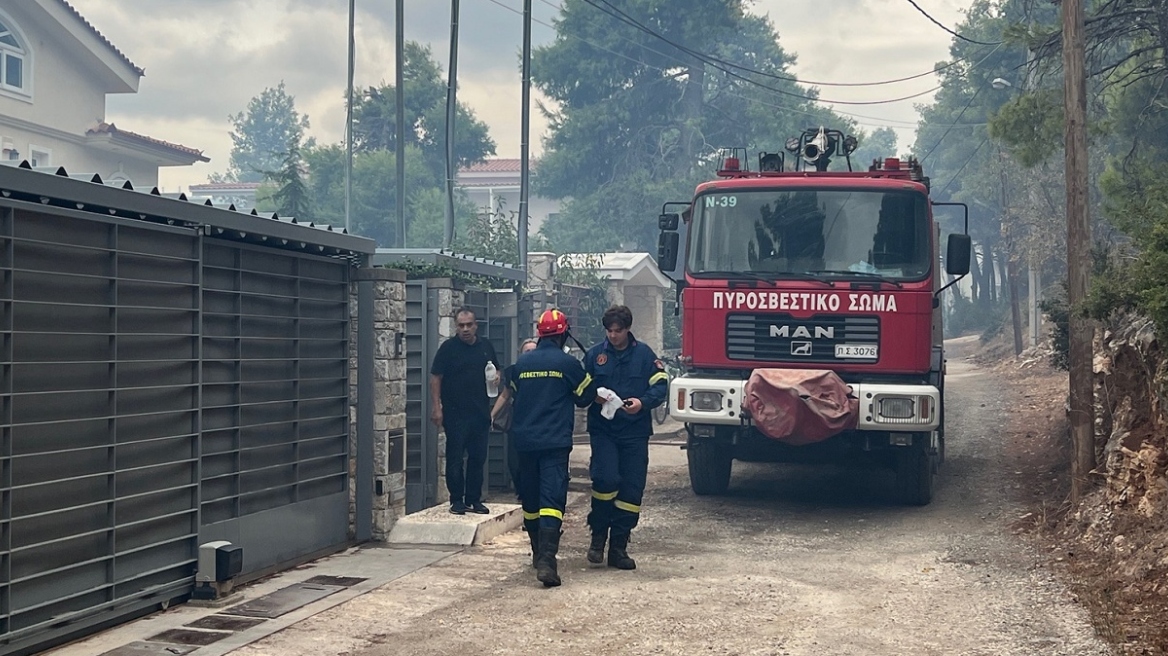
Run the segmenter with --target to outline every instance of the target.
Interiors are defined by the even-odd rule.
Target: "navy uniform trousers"
[[[525,530],[530,532],[545,529],[560,530],[567,501],[570,446],[530,451],[519,451],[519,493],[523,509]]]
[[[638,523],[647,476],[649,437],[621,437],[600,433],[590,435],[591,453],[590,473],[592,481],[592,502],[588,523],[594,532],[608,532],[614,537],[628,535]]]

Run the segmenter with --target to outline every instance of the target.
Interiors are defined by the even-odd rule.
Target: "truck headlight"
[[[890,419],[910,419],[914,417],[914,401],[912,398],[900,397],[886,397],[880,399],[878,403],[878,415],[883,418]]]
[[[722,400],[723,394],[719,391],[696,391],[692,393],[691,404],[691,409],[695,411],[716,412],[722,409]]]

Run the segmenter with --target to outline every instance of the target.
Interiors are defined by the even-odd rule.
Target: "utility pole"
[[[1080,312],[1088,290],[1090,226],[1088,212],[1088,166],[1087,162],[1084,19],[1083,0],[1062,0],[1063,60],[1065,83],[1065,164],[1069,322],[1069,416],[1073,449],[1071,498],[1074,504],[1082,498],[1087,488],[1087,476],[1095,468],[1093,376],[1093,326]]]
[[[405,195],[405,163],[404,88],[404,0],[396,0],[396,35],[395,39],[396,57],[395,82],[396,126],[396,194],[396,248],[404,248],[406,244]]]
[[[1005,265],[1006,283],[1009,289],[1014,349],[1015,356],[1019,356],[1023,349],[1017,272],[1017,264],[1013,245],[1016,241],[1010,238],[1010,217],[1007,188],[1006,163],[1006,158],[999,143],[998,147],[1000,184],[1001,191],[1002,235],[1006,244],[1005,251]]]
[[[445,221],[443,237],[443,249],[451,249],[454,235],[454,209],[455,161],[454,150],[457,101],[457,71],[459,22],[459,0],[451,0],[451,23],[450,50],[446,107],[446,198]]]
[[[355,55],[355,0],[349,0],[347,59],[347,84],[346,141],[345,196],[344,200],[345,228],[347,232],[351,232],[351,209],[353,146],[353,98]]]
[[[531,67],[531,0],[524,0],[523,18],[522,71],[521,145],[520,162],[521,169],[519,211],[517,231],[519,264],[522,271],[527,272],[528,266],[528,220],[529,176],[530,103]]]

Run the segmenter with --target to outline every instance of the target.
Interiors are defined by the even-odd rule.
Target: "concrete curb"
[[[514,504],[494,504],[502,509],[490,515],[451,515],[445,505],[441,505],[398,519],[387,538],[387,542],[392,545],[438,545],[469,546],[482,544],[502,534],[519,527],[522,523],[522,508]]]

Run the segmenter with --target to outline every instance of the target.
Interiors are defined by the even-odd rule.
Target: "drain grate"
[[[305,583],[300,583],[283,588],[248,602],[224,610],[220,614],[263,618],[272,619],[344,589],[340,586],[320,585]]]
[[[231,635],[231,632],[198,630],[178,628],[165,631],[149,638],[147,640],[185,645],[206,646]]]
[[[359,583],[367,580],[367,578],[339,576],[319,575],[311,578],[305,581],[306,584],[325,585],[344,587],[350,587]]]
[[[227,631],[239,631],[247,629],[267,621],[265,618],[255,618],[228,616],[216,614],[204,617],[198,620],[188,623],[184,626],[192,628]]]
[[[161,643],[134,642],[103,653],[98,656],[181,656],[196,650],[198,646],[184,646]]]

